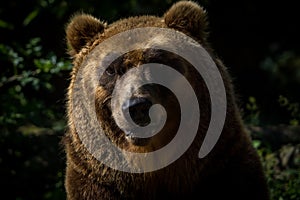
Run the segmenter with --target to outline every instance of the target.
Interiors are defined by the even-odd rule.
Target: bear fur
[[[249,136],[245,130],[236,102],[230,76],[225,67],[214,53],[208,42],[208,24],[205,10],[196,3],[189,1],[181,1],[176,3],[165,13],[163,17],[147,16],[132,17],[120,20],[109,25],[87,14],[78,14],[73,17],[66,28],[66,36],[68,45],[70,49],[69,53],[73,58],[73,69],[71,75],[71,81],[68,91],[68,101],[67,105],[68,117],[68,130],[63,140],[67,157],[67,163],[65,183],[67,198],[71,200],[120,199],[158,199],[162,198],[189,199],[259,199],[264,200],[269,199],[268,190],[261,163],[258,155],[253,147]],[[140,63],[159,62],[168,65],[184,65],[183,73],[190,82],[197,95],[201,112],[199,129],[194,141],[187,151],[178,159],[168,166],[153,172],[139,173],[131,173],[119,171],[108,167],[93,157],[81,141],[77,133],[72,113],[76,105],[72,105],[75,79],[82,63],[87,59],[91,51],[104,40],[116,34],[129,30],[143,27],[156,27],[173,29],[181,32],[191,37],[202,45],[210,55],[216,64],[222,76],[226,90],[227,104],[227,115],[222,133],[217,143],[210,153],[204,158],[198,158],[198,153],[210,121],[210,101],[207,89],[203,80],[187,62],[173,57],[174,55],[165,52],[137,51],[130,52],[111,64],[114,70],[121,71],[121,66],[127,68],[138,67]],[[105,78],[100,80],[95,96],[96,100],[95,105],[98,121],[103,126],[107,136],[113,142],[125,150],[136,152],[148,152],[162,147],[171,140],[178,127],[174,125],[181,121],[177,111],[178,102],[170,100],[173,95],[164,88],[153,89],[151,94],[156,95],[158,100],[165,108],[168,113],[173,113],[168,118],[162,131],[163,135],[160,133],[151,140],[151,145],[138,145],[134,142],[127,139],[114,122],[114,118],[109,106],[110,98],[114,85],[114,81]],[[109,71],[109,75],[115,75],[116,71]]]

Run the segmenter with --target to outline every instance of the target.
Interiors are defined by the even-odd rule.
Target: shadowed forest
[[[57,200],[66,198],[64,187],[65,155],[60,140],[66,130],[65,96],[71,71],[71,60],[67,53],[64,28],[72,15],[77,12],[87,12],[108,23],[119,19],[135,15],[155,15],[160,16],[176,1],[170,0],[126,0],[122,1],[112,0],[89,0],[85,1],[73,0],[10,0],[1,2],[0,11],[0,86],[1,99],[0,110],[0,188],[2,199],[27,200]],[[244,120],[253,139],[253,144],[261,156],[269,185],[272,199],[279,200],[300,199],[300,28],[300,13],[295,1],[262,1],[254,0],[234,1],[201,0],[197,2],[207,10],[210,24],[210,34],[209,41],[217,54],[224,62],[232,76]]]

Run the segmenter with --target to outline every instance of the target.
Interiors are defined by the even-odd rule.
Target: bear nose
[[[149,110],[152,105],[152,103],[149,99],[140,97],[134,97],[136,98],[131,98],[128,100],[126,100],[122,106],[123,111],[129,110],[130,115],[133,121],[140,126],[145,126],[149,124],[150,123]]]

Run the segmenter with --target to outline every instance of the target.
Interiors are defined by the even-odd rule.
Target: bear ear
[[[76,15],[72,17],[69,23],[66,28],[66,36],[68,47],[72,49],[70,53],[71,55],[79,53],[79,51],[99,33],[103,32],[106,26],[106,24],[97,19],[90,15],[86,14],[76,14]]]
[[[191,35],[204,42],[207,38],[208,32],[207,33],[208,24],[206,11],[196,3],[191,1],[182,1],[175,3],[164,15],[164,19],[167,26]]]

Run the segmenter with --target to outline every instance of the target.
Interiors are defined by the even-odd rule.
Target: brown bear
[[[269,199],[268,190],[261,163],[259,158],[244,127],[236,102],[230,76],[225,67],[214,53],[208,42],[208,25],[206,11],[196,3],[189,1],[180,1],[172,6],[162,17],[148,16],[132,17],[118,21],[108,25],[87,14],[77,14],[71,20],[66,29],[67,40],[74,66],[71,76],[71,81],[68,91],[68,130],[63,140],[67,156],[67,164],[65,184],[68,199],[73,200],[94,199],[158,199],[162,198],[189,199]],[[226,116],[221,134],[213,148],[205,157],[199,159],[198,154],[211,121],[212,109],[212,100],[209,95],[210,91],[203,78],[188,60],[165,49],[154,48],[159,44],[170,44],[174,50],[181,45],[171,39],[171,35],[160,35],[159,31],[150,33],[154,36],[145,42],[144,48],[131,49],[107,63],[108,67],[99,74],[101,63],[106,63],[104,53],[115,54],[119,48],[124,48],[131,39],[109,43],[105,48],[99,46],[114,36],[133,29],[150,27],[163,28],[188,37],[200,44],[208,53],[217,67],[224,83],[226,95]],[[163,66],[170,66],[186,78],[194,91],[199,104],[200,118],[193,141],[183,153],[171,162],[153,170],[131,171],[122,170],[107,165],[107,161],[124,166],[127,161],[149,169],[159,162],[163,162],[173,155],[161,154],[160,158],[153,157],[145,163],[143,159],[130,159],[130,155],[141,154],[145,156],[162,149],[174,139],[182,121],[182,106],[175,93],[168,88],[160,84],[150,83],[140,87],[136,87],[143,77],[155,76],[151,73],[138,71],[146,63],[159,63]],[[160,121],[162,113],[150,117],[150,108],[157,104],[163,105],[167,115],[164,125],[158,133],[147,137],[138,137],[126,129],[127,122],[120,119],[120,113],[114,110],[128,111],[132,120],[141,127],[147,126],[152,119]],[[102,155],[111,144],[128,153],[124,153],[125,161],[109,153]],[[117,83],[124,88],[117,93],[125,96],[131,91],[130,98],[120,102],[113,102],[115,88]],[[103,133],[108,139],[106,144],[97,145],[97,137]],[[176,88],[185,95],[183,90],[176,78],[171,79]],[[186,141],[184,137],[190,137],[191,129],[185,128],[182,141]],[[127,78],[128,82],[123,82],[122,76],[136,69]],[[96,122],[90,116],[91,108],[95,109]],[[191,97],[187,94],[182,103],[189,104]],[[94,152],[100,152],[104,161],[95,156]],[[88,100],[80,96],[87,96],[93,99],[90,104]],[[180,144],[171,149],[175,152],[180,148]],[[86,145],[85,138],[93,141]],[[93,145],[97,146],[95,151],[90,150]],[[82,87],[76,86],[78,82],[83,83]],[[101,127],[102,132],[93,127]],[[193,126],[192,122],[186,127]]]

